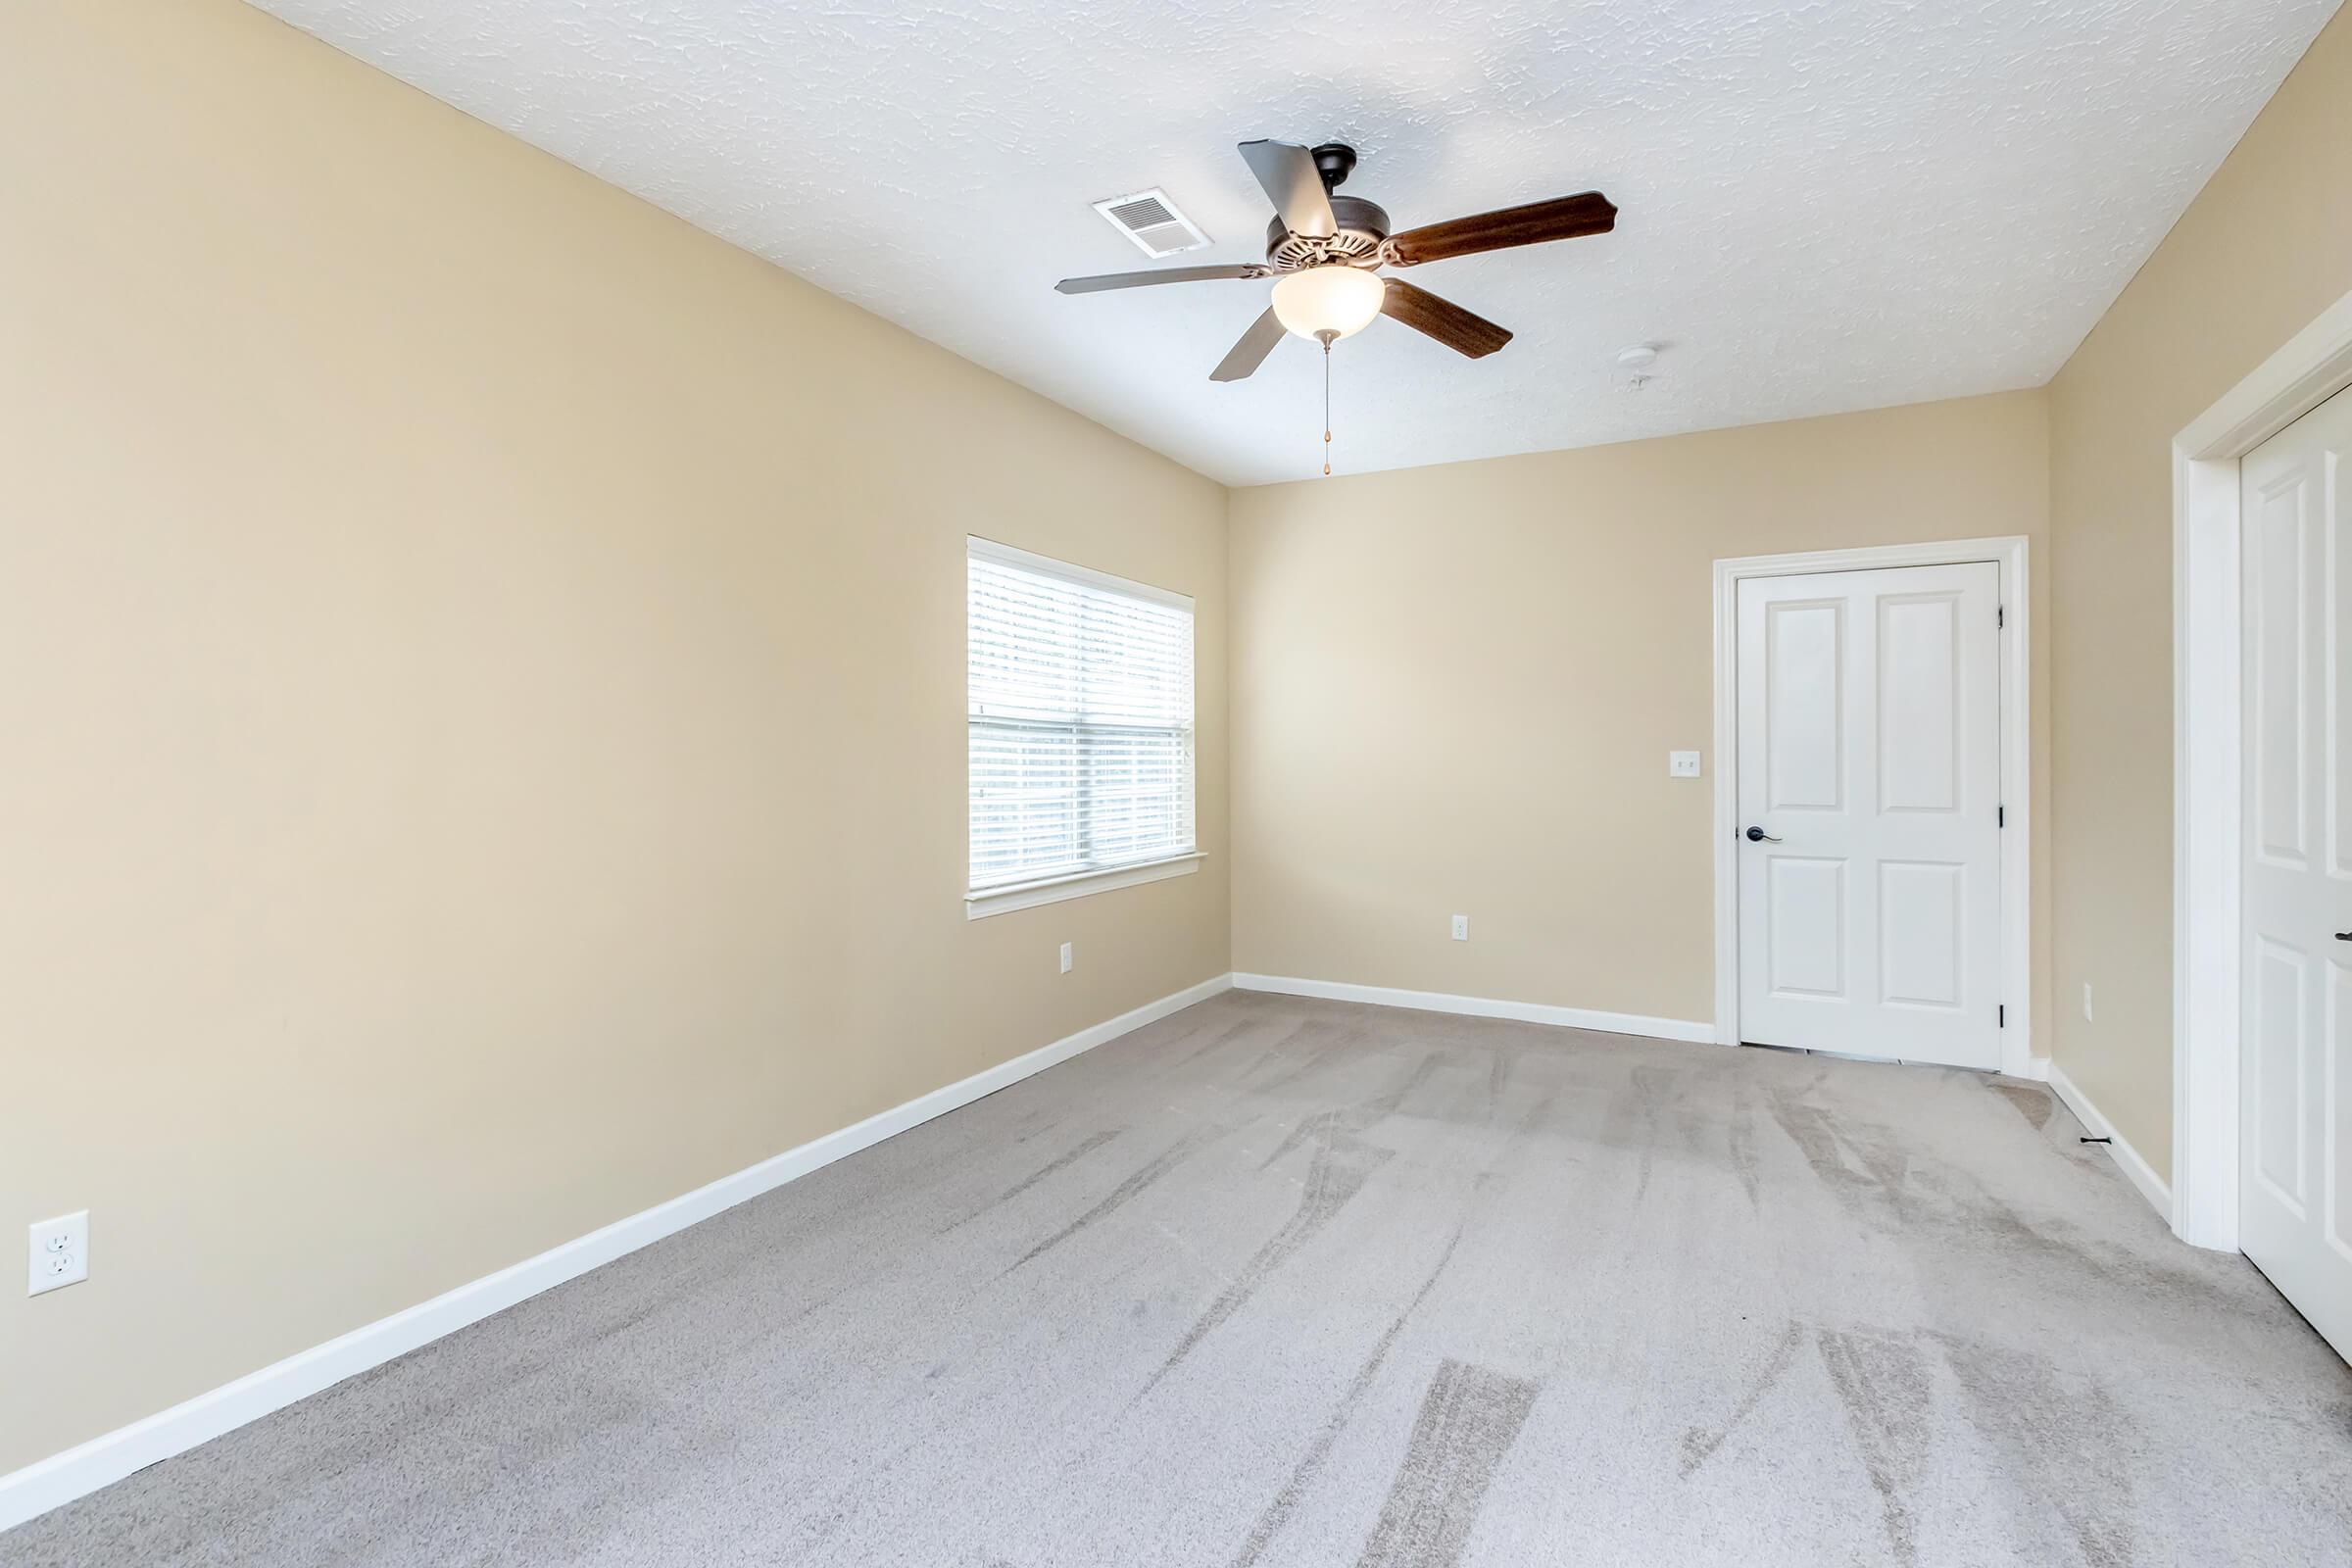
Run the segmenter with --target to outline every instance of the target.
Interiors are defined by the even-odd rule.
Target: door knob
[[[1781,838],[1765,833],[1760,826],[1751,825],[1745,831],[1745,838],[1751,842],[1782,842]],[[2346,933],[2342,940],[2352,940],[2352,933]]]

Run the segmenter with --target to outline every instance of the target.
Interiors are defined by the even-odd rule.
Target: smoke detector
[[[1203,248],[1210,243],[1206,235],[1179,210],[1161,189],[1156,188],[1093,203],[1093,208],[1150,258],[1156,259]]]
[[[1642,392],[1653,377],[1662,344],[1655,342],[1644,342],[1630,346],[1620,351],[1616,357],[1616,365],[1625,377],[1625,386],[1629,391]]]

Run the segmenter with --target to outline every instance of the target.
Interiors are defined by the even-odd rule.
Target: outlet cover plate
[[[1696,751],[1670,751],[1670,776],[1681,778],[1695,778],[1700,776],[1700,753]]]
[[[35,1296],[88,1279],[89,1243],[87,1209],[32,1224],[28,1229],[28,1258],[27,1295]]]

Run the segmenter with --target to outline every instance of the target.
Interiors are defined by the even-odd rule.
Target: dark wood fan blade
[[[1613,228],[1617,208],[1598,191],[1580,194],[1419,227],[1393,235],[1389,241],[1397,266],[1410,266],[1459,256],[1607,232]]]
[[[1268,270],[1257,264],[1234,264],[1133,271],[1063,279],[1055,284],[1056,292],[1074,294],[1200,280],[1246,278],[1265,275]]]
[[[1481,358],[1499,350],[1514,336],[1509,330],[1398,278],[1386,278],[1382,313],[1471,358]]]
[[[1240,153],[1267,194],[1288,230],[1305,237],[1327,238],[1339,232],[1323,179],[1309,148],[1272,140],[1257,140],[1239,144]]]
[[[1250,376],[1287,333],[1272,308],[1268,308],[1245,333],[1211,374],[1212,381],[1229,382],[1244,379]]]

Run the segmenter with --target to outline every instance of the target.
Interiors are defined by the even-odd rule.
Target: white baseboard
[[[1701,1044],[1714,1044],[1717,1035],[1712,1023],[1355,984],[1237,972],[1230,977],[1234,988],[1440,1012],[1507,1019]]]
[[[1230,988],[1232,976],[1219,975],[827,1135],[226,1384],[217,1389],[0,1478],[0,1532],[460,1329],[761,1194]]]
[[[2174,1213],[2169,1186],[2053,1060],[2048,1063],[2046,1081],[2090,1136],[2110,1138],[2111,1142],[2105,1146],[2120,1168],[2169,1225]]]

